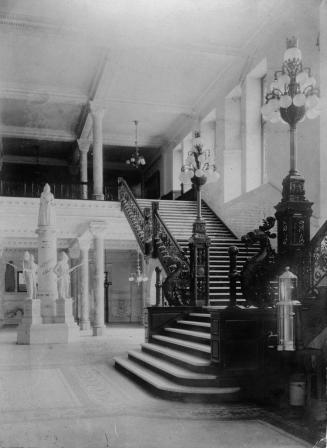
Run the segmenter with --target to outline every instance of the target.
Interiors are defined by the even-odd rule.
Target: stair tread
[[[208,340],[211,340],[211,334],[203,332],[183,329],[171,327],[165,327],[165,331],[181,334],[194,337],[200,338]]]
[[[211,365],[211,361],[202,358],[195,355],[184,353],[178,350],[174,350],[174,349],[156,344],[150,343],[142,343],[141,347],[170,357],[175,358],[192,365],[199,367],[208,367]]]
[[[180,346],[185,347],[199,351],[209,354],[211,353],[211,348],[209,345],[201,344],[185,340],[162,335],[153,335],[152,339],[170,343]]]
[[[201,317],[210,318],[210,313],[189,313],[189,316],[194,317]]]
[[[169,361],[160,359],[143,352],[136,350],[132,350],[128,352],[128,353],[140,360],[144,361],[151,364],[156,367],[175,376],[180,378],[200,380],[216,380],[218,376],[211,374],[203,373],[199,373],[193,372],[185,368],[176,365]]]
[[[144,367],[140,366],[136,363],[128,359],[120,358],[116,357],[118,358],[114,358],[115,362],[121,365],[134,374],[147,382],[153,386],[159,389],[166,391],[181,393],[186,394],[206,394],[208,395],[213,394],[217,395],[226,394],[231,394],[239,392],[240,388],[238,387],[228,387],[186,386],[177,384],[170,380],[156,373],[151,371]]]
[[[195,321],[185,320],[177,320],[178,325],[179,324],[197,326],[201,327],[210,328],[210,323],[206,322]]]

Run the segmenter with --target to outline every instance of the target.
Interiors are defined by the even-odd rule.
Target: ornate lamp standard
[[[213,182],[219,178],[214,162],[214,156],[212,150],[203,150],[203,146],[200,139],[200,131],[194,131],[194,140],[192,149],[189,153],[181,170],[180,179],[181,183],[188,183],[191,181],[197,193],[197,217],[193,225],[193,234],[189,241],[190,253],[190,292],[197,306],[207,305],[209,293],[209,254],[210,238],[207,238],[205,222],[202,217],[201,206],[201,187],[208,182]]]
[[[319,91],[316,87],[316,80],[312,77],[310,68],[303,67],[301,52],[298,47],[297,39],[293,37],[287,40],[287,48],[284,55],[284,60],[280,71],[275,72],[274,80],[270,87],[270,91],[266,96],[266,103],[261,110],[264,119],[275,123],[280,121],[289,125],[290,131],[290,167],[289,174],[283,179],[282,201],[275,207],[278,226],[278,251],[283,260],[287,263],[294,263],[298,255],[310,239],[310,217],[312,213],[312,203],[305,198],[304,179],[297,169],[297,157],[296,126],[306,118],[313,119],[319,115]]]

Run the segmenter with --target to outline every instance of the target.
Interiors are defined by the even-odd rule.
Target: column
[[[91,101],[90,104],[90,110],[93,122],[93,199],[98,200],[104,200],[103,187],[103,146],[102,125],[103,117],[106,110],[98,104]]]
[[[104,238],[103,234],[107,224],[103,221],[99,221],[95,222],[90,222],[90,230],[94,238],[94,254],[95,268],[94,291],[94,302],[95,310],[94,317],[93,336],[99,336],[103,335],[104,327],[105,327],[104,322]]]
[[[90,240],[79,239],[79,243],[81,254],[81,287],[80,320],[79,324],[81,330],[90,330],[89,309],[89,256]]]
[[[87,139],[78,139],[77,141],[80,152],[81,157],[80,158],[80,171],[81,193],[81,199],[88,199],[88,170],[87,157],[90,145],[90,141]]]

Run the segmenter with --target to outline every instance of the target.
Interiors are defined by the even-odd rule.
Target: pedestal
[[[209,247],[211,242],[209,237],[206,234],[205,221],[199,218],[193,223],[193,234],[189,241],[190,255],[190,292],[194,302],[193,302],[195,306],[203,306],[208,305],[209,295]]]
[[[282,264],[291,266],[293,272],[298,273],[297,266],[299,262],[299,256],[303,256],[303,251],[310,241],[310,218],[312,214],[312,203],[305,198],[304,179],[299,173],[290,173],[283,179],[283,189],[281,202],[275,206],[276,210],[276,216],[278,228],[278,251]]]
[[[25,299],[24,306],[24,315],[18,327],[17,334],[17,344],[30,344],[30,338],[32,332],[33,334],[33,329],[37,326],[42,325],[41,312],[41,305],[40,300]]]

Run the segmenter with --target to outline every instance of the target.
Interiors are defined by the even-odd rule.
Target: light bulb
[[[199,178],[203,176],[204,174],[203,170],[199,169],[198,168],[195,172],[195,176]]]
[[[126,160],[126,164],[130,164],[131,163],[130,160]]]

